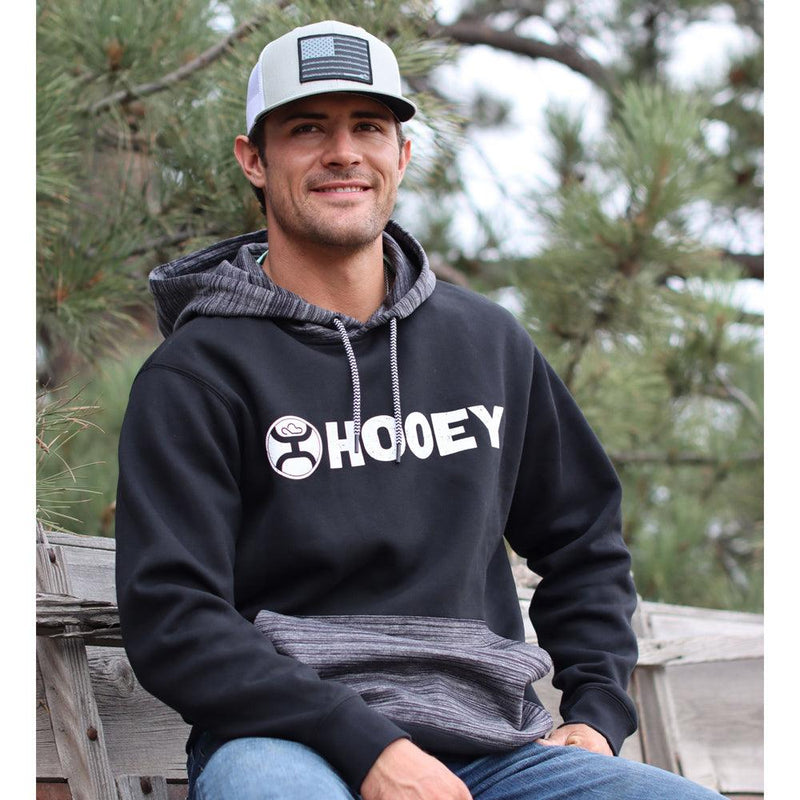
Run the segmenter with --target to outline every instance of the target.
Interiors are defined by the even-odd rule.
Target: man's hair
[[[258,120],[252,130],[248,137],[250,144],[258,150],[259,158],[262,163],[266,165],[265,134],[264,130],[266,118],[266,114]],[[262,188],[251,184],[251,187],[258,201],[262,214],[266,214],[265,194]],[[399,150],[403,148],[406,138],[402,125],[396,118],[395,121]]]

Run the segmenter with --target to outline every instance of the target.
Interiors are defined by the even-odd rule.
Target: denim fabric
[[[720,795],[683,778],[655,767],[617,757],[596,754],[573,746],[548,746],[532,743],[505,754],[487,756],[473,761],[443,759],[449,768],[457,774],[469,788],[474,800],[715,800],[720,800]]]
[[[657,768],[620,758],[595,754],[572,746],[546,746],[533,743],[503,754],[486,756],[476,760],[443,758],[444,763],[464,781],[475,800],[715,800],[722,796],[680,777]],[[189,758],[189,800],[354,800],[358,800],[334,770],[314,751],[298,743],[271,738],[243,738],[220,744],[201,736]]]
[[[205,753],[218,744],[203,734],[190,754],[187,767],[189,776],[189,800],[306,800],[354,800],[354,796],[340,777],[315,751],[298,743],[279,739],[251,737],[232,740],[219,745],[208,758]]]

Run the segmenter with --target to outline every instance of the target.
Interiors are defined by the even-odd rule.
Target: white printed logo
[[[269,461],[274,470],[285,477],[295,480],[307,478],[317,469],[322,457],[323,448],[321,436],[315,427],[300,417],[288,415],[276,420],[269,429],[266,436],[266,448]]]
[[[266,447],[270,464],[277,473],[291,479],[304,479],[316,470],[327,451],[327,467],[333,471],[348,467],[364,467],[368,460],[390,462],[396,460],[395,419],[388,415],[377,415],[363,421],[359,446],[357,446],[353,421],[328,421],[323,424],[324,439],[313,425],[300,417],[289,415],[275,421],[267,432]],[[487,446],[500,450],[504,407],[498,406],[472,405],[441,412],[423,413],[415,410],[406,416],[400,434],[401,453],[423,460],[433,456],[446,457]]]

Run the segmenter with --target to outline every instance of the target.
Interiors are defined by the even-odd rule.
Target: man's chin
[[[308,240],[320,245],[339,248],[359,250],[371,245],[381,236],[387,220],[375,220],[369,224],[353,225],[342,222],[330,225],[319,225],[312,231],[307,231],[306,236]]]

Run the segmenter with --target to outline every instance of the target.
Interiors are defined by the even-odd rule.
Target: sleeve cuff
[[[635,708],[631,699],[625,694],[624,700],[604,687],[592,686],[585,689],[570,703],[562,704],[561,713],[565,724],[584,723],[598,731],[607,739],[614,755],[618,755],[624,740],[637,730],[637,721]]]
[[[311,745],[336,769],[354,793],[359,794],[361,784],[377,758],[389,744],[401,738],[411,739],[409,734],[386,717],[367,706],[360,696],[350,698],[339,705],[320,722]]]

